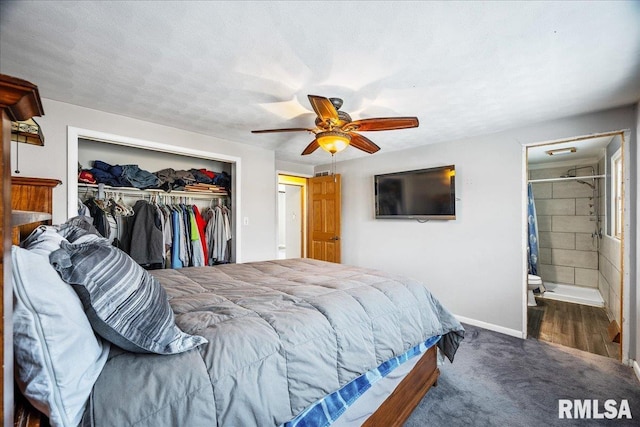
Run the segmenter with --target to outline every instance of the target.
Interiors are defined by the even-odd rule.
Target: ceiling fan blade
[[[304,150],[301,154],[302,155],[307,155],[312,153],[317,149],[320,147],[319,144],[315,138]]]
[[[380,150],[380,147],[367,138],[354,132],[348,132],[351,137],[350,145],[356,148],[366,152],[372,154]]]
[[[319,118],[323,121],[331,120],[335,121],[339,120],[338,112],[332,102],[328,98],[314,95],[308,95],[309,100],[313,109],[316,113]]]
[[[312,132],[312,129],[302,128],[281,128],[283,129],[278,129],[258,130],[252,130],[251,133],[265,133],[284,132],[288,132],[307,131]]]
[[[342,127],[344,131],[374,131],[391,130],[418,127],[419,123],[417,117],[396,117],[394,118],[372,118],[353,121]]]

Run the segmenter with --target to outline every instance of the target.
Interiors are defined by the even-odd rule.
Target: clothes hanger
[[[118,199],[116,203],[120,208],[123,211],[122,216],[132,216],[136,213],[135,212],[132,207],[131,207],[125,203],[123,198],[122,193],[117,193]]]

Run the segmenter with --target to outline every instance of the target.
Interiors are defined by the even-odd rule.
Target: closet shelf
[[[228,194],[222,194],[211,191],[212,192],[196,191],[188,191],[174,190],[170,192],[167,192],[161,189],[140,189],[132,187],[115,187],[107,185],[104,185],[104,191],[127,195],[141,196],[148,195],[156,195],[166,197],[185,197],[199,199],[224,199],[229,197]],[[78,192],[80,193],[84,190],[97,192],[99,188],[97,184],[78,183]]]

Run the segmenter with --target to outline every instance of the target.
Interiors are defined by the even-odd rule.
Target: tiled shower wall
[[[614,319],[621,325],[621,248],[621,242],[618,238],[610,237],[603,229],[603,237],[600,244],[599,253],[599,276],[598,287],[603,298],[610,319]],[[600,202],[601,206],[601,212],[606,212],[606,198],[602,197]],[[604,158],[599,163],[600,171],[605,171]]]
[[[598,200],[593,199],[594,193],[591,187],[574,180],[532,183],[537,216],[539,236],[539,273],[544,281],[598,288],[599,280],[598,238],[592,235],[597,231],[596,212],[600,207]],[[558,178],[567,173],[569,167],[536,169],[529,171],[529,179]],[[591,169],[577,169],[577,175],[591,175]],[[591,183],[591,178],[584,181]],[[599,188],[604,184],[598,182]]]
[[[602,296],[605,301],[605,305],[610,319],[615,319],[621,326],[621,274],[620,270],[621,246],[620,240],[604,235],[600,249],[599,260],[600,264],[599,275],[599,289]]]

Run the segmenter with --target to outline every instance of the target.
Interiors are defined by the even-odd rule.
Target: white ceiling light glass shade
[[[316,135],[316,139],[321,148],[333,155],[343,150],[350,144],[351,138],[349,134],[343,132],[331,130],[333,131],[329,131],[321,132]]]

